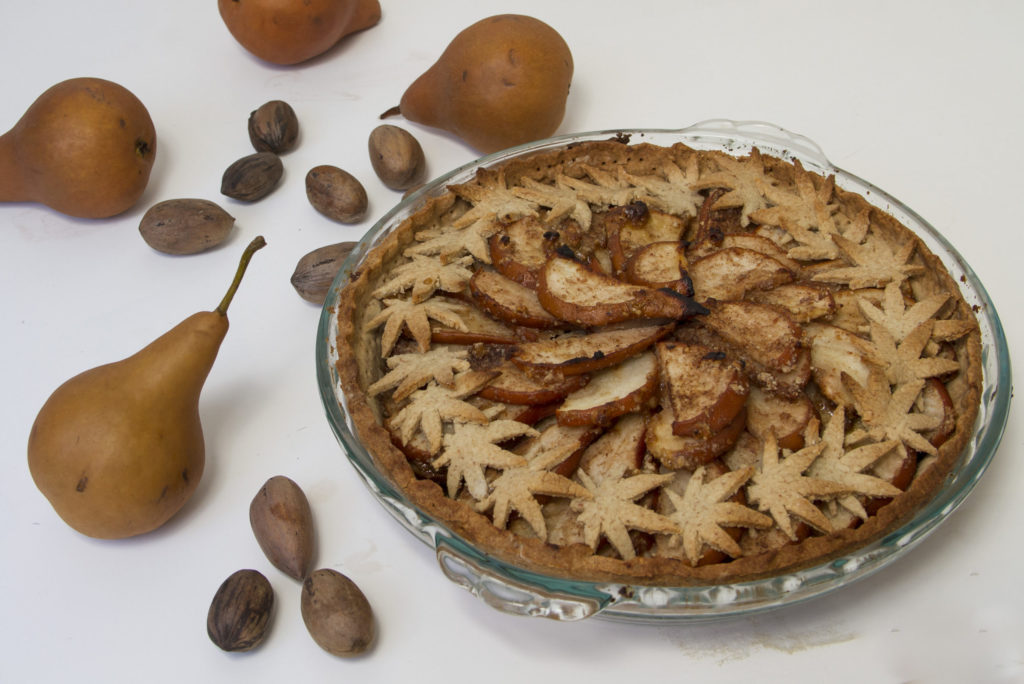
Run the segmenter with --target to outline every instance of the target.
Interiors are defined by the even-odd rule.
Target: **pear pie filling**
[[[940,487],[969,438],[978,410],[981,380],[979,326],[953,279],[920,239],[890,215],[799,164],[752,151],[744,156],[616,141],[586,143],[505,161],[427,201],[365,256],[338,299],[337,373],[359,436],[380,470],[412,503],[488,554],[527,569],[564,577],[682,585],[741,581],[812,566],[862,546],[900,525]]]

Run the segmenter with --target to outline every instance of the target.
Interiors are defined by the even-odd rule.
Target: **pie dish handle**
[[[541,617],[562,621],[576,621],[595,615],[612,602],[612,597],[602,593],[587,597],[576,591],[569,593],[538,586],[539,582],[520,581],[509,576],[500,576],[457,548],[446,537],[438,536],[435,541],[437,559],[442,571],[449,580],[467,590],[493,608],[505,613],[522,616]]]
[[[819,172],[833,172],[835,168],[821,147],[810,138],[765,121],[753,120],[707,119],[696,123],[680,130],[686,137],[710,142],[717,146],[730,147],[730,142],[734,146],[747,144],[758,147],[761,151],[785,158],[799,158],[806,168],[809,165]]]

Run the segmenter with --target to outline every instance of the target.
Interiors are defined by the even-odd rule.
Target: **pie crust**
[[[379,470],[412,504],[490,556],[535,572],[572,579],[680,586],[728,583],[767,577],[822,563],[866,545],[903,523],[941,487],[973,431],[981,396],[981,342],[975,315],[941,262],[920,239],[890,215],[799,163],[751,151],[748,155],[615,140],[587,142],[510,159],[430,198],[364,256],[337,299],[337,373],[352,423]]]

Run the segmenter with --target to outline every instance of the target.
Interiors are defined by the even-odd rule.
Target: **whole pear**
[[[135,205],[145,190],[156,155],[156,136],[153,123],[147,109],[135,95],[121,85],[103,79],[86,77],[66,80],[49,88],[32,103],[12,129],[0,137],[0,202],[37,202],[70,216],[84,218],[106,218],[123,212]]]
[[[267,243],[259,236],[246,248],[230,288],[216,310],[195,313],[130,357],[80,373],[57,388],[43,405],[31,429],[28,442],[28,464],[33,481],[66,523],[86,536],[108,539],[125,538],[157,529],[178,512],[195,491],[205,465],[205,445],[198,407],[200,393],[228,329],[227,309],[253,253]]]
[[[244,48],[257,57],[274,64],[291,65],[302,62],[324,53],[347,35],[374,26],[381,18],[381,9],[378,0],[218,0],[219,12],[230,33]]]
[[[554,133],[563,120],[573,69],[572,55],[565,41],[555,29],[531,16],[504,14],[486,18],[466,28],[455,37],[434,64],[408,87],[401,98],[398,110],[408,120],[451,132],[479,151],[486,153],[548,137]]]

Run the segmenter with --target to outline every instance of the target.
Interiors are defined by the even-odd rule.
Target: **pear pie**
[[[953,278],[924,242],[890,215],[799,162],[761,154],[637,144],[621,139],[585,142],[503,161],[429,198],[366,254],[337,299],[337,376],[359,438],[381,472],[413,505],[492,557],[532,571],[573,579],[685,586],[757,579],[821,563],[869,543],[904,523],[941,486],[973,431],[980,401],[981,349],[978,323]]]

